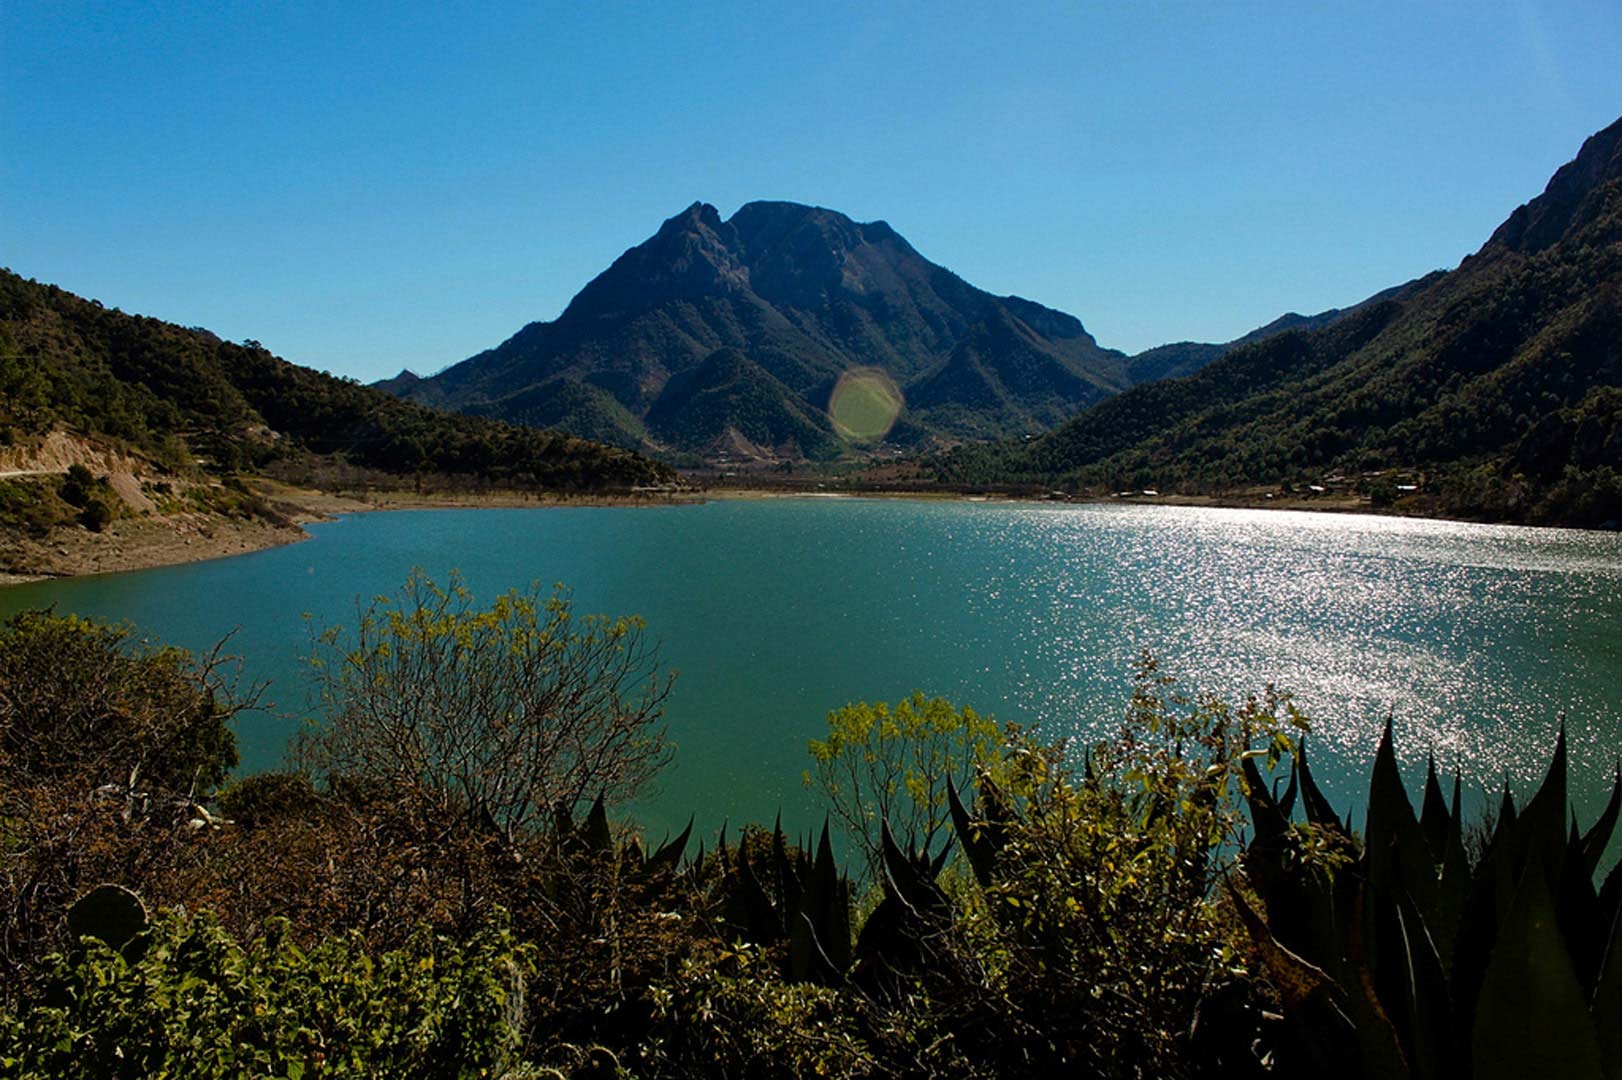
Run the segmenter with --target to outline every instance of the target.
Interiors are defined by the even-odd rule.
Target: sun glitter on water
[[[841,435],[854,441],[869,442],[883,438],[891,429],[904,403],[904,397],[892,379],[880,369],[868,367],[849,370],[841,375],[829,398],[828,415]]]

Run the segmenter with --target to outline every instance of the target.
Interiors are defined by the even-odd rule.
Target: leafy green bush
[[[92,472],[82,464],[75,463],[69,467],[59,488],[59,497],[70,506],[80,509],[76,519],[86,528],[94,532],[101,532],[115,517],[114,503],[116,499],[106,478],[96,478]]]
[[[653,1026],[638,1055],[661,1074],[749,1077],[820,1076],[855,1077],[878,1073],[881,1064],[866,1039],[852,1001],[834,989],[783,980],[773,959],[755,945],[704,948],[688,959],[666,984],[651,989]]]
[[[208,916],[161,915],[133,960],[90,938],[77,955],[57,957],[44,996],[12,1017],[0,1016],[0,1071],[17,1078],[198,1077],[272,1076],[277,1077],[479,1076],[498,1073],[518,1057],[529,953],[502,924],[484,927],[460,942],[421,932],[403,949],[373,957],[354,935],[329,938],[306,952],[293,945],[286,921],[275,921],[263,936],[239,945]]]
[[[309,815],[319,810],[319,795],[310,777],[304,773],[289,771],[272,771],[244,777],[231,783],[219,792],[216,800],[222,813],[233,822],[247,828],[255,828]]]
[[[68,468],[60,488],[60,494],[63,500],[76,507],[85,508],[97,492],[99,486],[93,474],[83,465],[75,463]]]
[[[982,889],[974,902],[954,904],[901,863],[892,863],[893,912],[875,911],[857,946],[860,954],[870,935],[916,942],[912,950],[891,950],[897,975],[909,964],[946,1015],[958,1014],[962,1040],[978,1027],[985,1042],[977,1053],[1012,1065],[1003,1055],[1014,1045],[1033,1071],[1081,1069],[1102,1076],[1180,1075],[1210,1066],[1255,1067],[1249,1048],[1260,1014],[1233,925],[1214,895],[1244,828],[1248,756],[1280,757],[1306,723],[1285,697],[1270,692],[1236,707],[1212,698],[1188,699],[1145,657],[1124,723],[1115,738],[1098,743],[1079,764],[1065,747],[1025,741],[1012,749],[1000,782],[983,773],[973,811],[951,794],[958,839]],[[934,928],[910,914],[938,911]]]
[[[96,497],[89,500],[78,517],[79,522],[87,529],[93,532],[101,532],[115,519],[115,512],[106,500]]]
[[[42,478],[31,476],[0,480],[0,528],[18,530],[26,535],[37,539],[46,535],[50,529],[69,520],[71,510],[57,494],[52,484]]]
[[[229,720],[252,702],[237,699],[217,654],[197,660],[186,650],[137,642],[130,627],[41,611],[23,611],[0,626],[0,774],[11,777],[65,776],[88,768],[95,783],[120,782],[178,790],[210,791],[238,761]]]

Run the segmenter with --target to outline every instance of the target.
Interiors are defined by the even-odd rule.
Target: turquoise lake
[[[1124,710],[1134,658],[1150,649],[1185,687],[1239,699],[1271,682],[1292,692],[1314,722],[1315,763],[1342,808],[1360,807],[1372,752],[1389,711],[1410,782],[1421,780],[1427,750],[1476,793],[1509,777],[1522,795],[1545,767],[1562,714],[1571,732],[1574,791],[1585,819],[1601,804],[1622,739],[1622,535],[1342,515],[1184,508],[805,498],[717,501],[697,506],[420,511],[362,514],[311,527],[310,541],[210,563],[0,589],[0,614],[40,606],[133,622],[147,636],[201,650],[228,634],[247,681],[268,681],[273,709],[244,717],[238,732],[245,769],[272,767],[305,710],[304,662],[313,628],[354,621],[358,601],[395,590],[418,565],[442,582],[454,568],[481,599],[535,581],[570,585],[577,611],[643,615],[668,667],[680,672],[666,712],[676,760],[636,814],[654,832],[681,825],[695,809],[704,828],[782,813],[797,828],[822,818],[801,782],[807,740],[822,733],[826,711],[853,700],[894,700],[918,689],[1056,734],[1108,735]]]

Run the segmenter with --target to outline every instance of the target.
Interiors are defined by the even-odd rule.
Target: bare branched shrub
[[[662,675],[640,618],[576,617],[567,592],[509,591],[483,609],[456,577],[442,589],[418,571],[394,597],[377,597],[361,611],[353,629],[331,628],[319,634],[313,661],[320,693],[320,722],[300,739],[296,754],[309,769],[333,783],[373,785],[419,797],[438,814],[462,815],[512,836],[548,824],[555,812],[601,793],[612,801],[634,795],[666,762],[671,751],[660,722],[672,677]]]
[[[818,792],[860,850],[874,881],[881,875],[880,823],[885,823],[911,846],[931,849],[948,823],[947,788],[949,781],[968,791],[977,769],[1002,756],[1006,734],[991,717],[982,717],[971,708],[957,709],[943,697],[927,698],[919,691],[895,704],[859,702],[828,713],[826,739],[811,739],[808,749],[814,765],[802,775],[804,786]]]

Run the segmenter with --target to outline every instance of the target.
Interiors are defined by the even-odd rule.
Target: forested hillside
[[[1587,140],[1576,160],[1559,170],[1541,196],[1516,210],[1481,249],[1452,271],[1418,280],[1320,328],[1291,330],[1230,351],[1189,377],[1139,386],[1091,409],[1047,436],[1024,444],[961,448],[936,463],[935,476],[958,483],[1044,484],[1099,491],[1143,487],[1205,492],[1342,475],[1381,498],[1390,498],[1389,475],[1411,473],[1416,498],[1441,511],[1506,520],[1602,524],[1622,517],[1622,125],[1621,121]]]
[[[255,342],[231,343],[210,333],[124,312],[0,270],[0,440],[11,446],[60,428],[135,451],[176,472],[252,469],[338,465],[406,477],[426,473],[470,478],[489,483],[574,490],[620,488],[673,481],[674,473],[635,454],[552,432],[444,413],[278,358]]]

